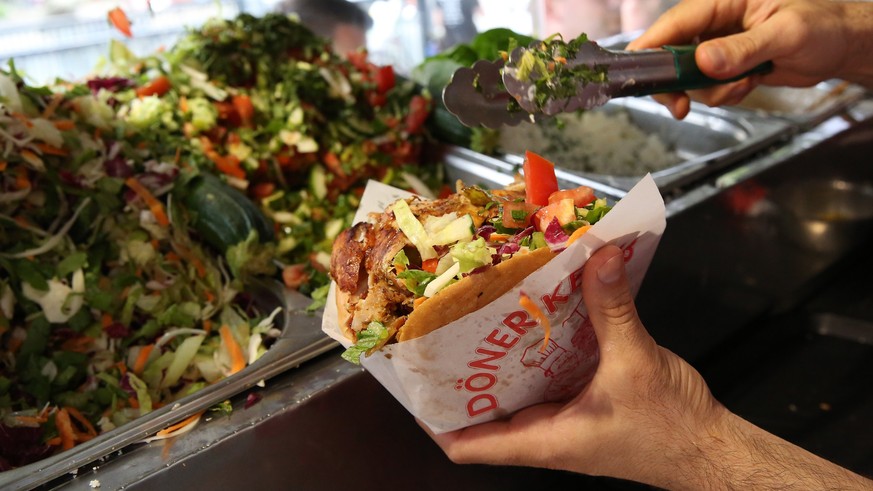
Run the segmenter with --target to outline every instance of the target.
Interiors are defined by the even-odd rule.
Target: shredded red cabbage
[[[558,218],[553,218],[544,232],[544,237],[549,246],[552,251],[556,251],[564,249],[566,247],[566,243],[569,237],[564,231],[557,219]]]
[[[46,458],[51,455],[53,448],[43,442],[44,436],[43,429],[38,427],[11,427],[0,423],[0,472],[23,466]]]
[[[497,228],[492,225],[488,224],[484,224],[478,228],[475,235],[477,237],[482,237],[486,242],[490,240],[491,234],[495,233]]]
[[[100,89],[105,89],[111,92],[115,92],[136,86],[132,79],[121,77],[97,77],[86,81],[87,85],[92,92],[92,93],[96,95]]]
[[[252,392],[247,395],[246,400],[244,405],[244,409],[247,409],[251,407],[262,399],[262,396],[258,393]]]

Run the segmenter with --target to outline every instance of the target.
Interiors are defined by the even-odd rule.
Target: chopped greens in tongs
[[[734,81],[755,73],[766,73],[772,69],[772,63],[767,62],[737,77],[727,80],[718,80],[707,77],[698,68],[694,59],[696,46],[666,46],[662,49],[635,51],[617,51],[603,48],[583,35],[568,42],[557,36],[512,49],[497,62],[478,61],[470,68],[459,69],[443,93],[446,107],[465,125],[498,128],[504,125],[514,126],[525,120],[534,122],[537,115],[552,116],[559,113],[595,108],[616,97],[637,96],[702,88]]]

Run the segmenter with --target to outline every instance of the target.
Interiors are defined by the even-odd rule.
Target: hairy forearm
[[[687,460],[673,463],[673,469],[665,469],[660,478],[651,480],[650,484],[674,490],[723,490],[744,489],[767,490],[850,490],[873,489],[873,481],[867,479],[775,436],[732,414],[727,414],[722,423],[710,433],[690,442],[685,452]]]
[[[863,85],[869,88],[873,88],[873,2],[850,2],[842,5],[845,10],[845,16],[850,42],[846,48],[849,53],[848,60],[840,75],[840,78]]]

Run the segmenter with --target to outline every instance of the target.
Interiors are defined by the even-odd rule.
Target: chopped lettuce
[[[357,342],[345,350],[342,354],[342,358],[355,364],[360,364],[360,359],[362,355],[368,354],[373,350],[385,344],[389,339],[392,334],[382,323],[373,321],[365,329],[357,333]]]

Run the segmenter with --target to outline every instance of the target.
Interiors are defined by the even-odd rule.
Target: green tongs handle
[[[675,92],[689,90],[705,88],[736,81],[754,74],[765,74],[773,71],[773,63],[769,61],[763,63],[746,72],[729,79],[716,79],[709,77],[702,72],[696,63],[695,56],[697,45],[687,45],[685,46],[663,46],[664,50],[672,53],[677,77],[674,82],[665,84],[654,89],[651,93]]]

